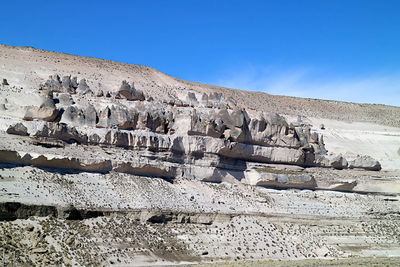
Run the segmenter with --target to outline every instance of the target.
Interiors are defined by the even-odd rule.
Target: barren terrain
[[[164,74],[150,67],[126,64],[41,50],[0,45],[0,80],[5,79],[0,89],[0,260],[5,264],[84,266],[91,265],[120,265],[124,266],[214,264],[225,266],[330,266],[397,265],[400,254],[400,107],[305,99],[232,89],[184,81]]]

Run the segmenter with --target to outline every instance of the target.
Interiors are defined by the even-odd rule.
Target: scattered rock
[[[21,123],[16,123],[16,124],[9,126],[9,127],[6,132],[9,134],[24,136],[28,136],[27,128]]]
[[[59,111],[55,106],[55,104],[53,98],[49,96],[45,96],[47,97],[44,97],[43,102],[39,107],[32,106],[27,108],[25,114],[23,118],[25,120],[32,121],[30,120],[36,119],[50,122],[55,120],[59,112]]]
[[[349,168],[353,169],[354,168],[361,168],[367,170],[377,171],[381,170],[381,164],[376,160],[369,156],[360,156],[358,155],[355,159],[349,162]]]
[[[98,97],[103,97],[104,95],[103,90],[99,90],[96,95]]]
[[[330,160],[330,166],[337,169],[346,169],[348,165],[348,163],[346,159],[341,155],[338,155]]]
[[[93,94],[93,92],[91,91],[89,86],[87,85],[86,80],[87,79],[81,79],[79,83],[78,88],[76,90],[77,93],[83,95],[89,94]]]
[[[45,248],[34,248],[30,251],[32,251],[32,253],[39,254],[44,254],[48,252],[49,251]]]
[[[73,244],[75,240],[76,239],[72,236],[69,236],[66,240],[66,244],[69,246]]]
[[[32,232],[35,228],[33,225],[29,224],[25,226],[25,230],[30,231],[28,232]]]

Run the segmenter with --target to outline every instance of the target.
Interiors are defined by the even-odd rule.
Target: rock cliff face
[[[5,64],[0,73],[3,82],[0,87],[0,229],[7,238],[0,240],[0,247],[5,247],[6,264],[95,265],[118,263],[124,265],[172,264],[215,260],[272,259],[292,259],[379,255],[398,252],[399,213],[398,199],[400,192],[398,171],[387,171],[384,167],[397,165],[385,156],[375,159],[368,153],[373,143],[382,140],[383,147],[391,147],[381,154],[396,155],[400,142],[395,144],[396,128],[385,128],[382,139],[365,138],[354,142],[357,132],[346,129],[340,132],[325,111],[331,104],[322,102],[323,108],[314,108],[315,100],[296,100],[282,104],[279,97],[267,100],[264,94],[254,98],[252,93],[191,83],[173,78],[146,67],[115,63],[60,54],[0,46],[0,58]],[[304,107],[313,108],[319,119],[309,118],[296,108],[296,101],[302,101]],[[364,114],[350,104],[337,102],[337,105],[354,114]],[[347,145],[353,154],[341,150],[335,138]],[[375,121],[370,109],[360,121]],[[58,65],[58,59],[74,61],[73,66]],[[364,142],[367,148],[359,149],[355,142]],[[390,115],[385,115],[391,125],[397,125]],[[47,56],[56,58],[55,63],[47,63]],[[396,108],[389,108],[392,114],[400,113]],[[19,255],[13,262],[12,255]]]
[[[6,132],[15,135],[29,135],[29,143],[51,144],[56,143],[62,147],[74,145],[89,147],[93,146],[122,148],[138,154],[127,161],[110,158],[96,159],[94,163],[78,154],[69,160],[61,149],[57,151],[57,159],[50,158],[46,155],[32,157],[29,153],[36,152],[34,146],[27,146],[24,157],[14,156],[3,156],[0,161],[7,163],[84,171],[104,172],[112,170],[137,175],[161,177],[171,179],[182,177],[204,181],[222,182],[233,178],[241,180],[249,170],[248,163],[265,163],[294,165],[306,167],[348,168],[347,162],[341,155],[330,160],[324,147],[323,136],[311,131],[309,126],[297,122],[289,123],[280,114],[268,113],[248,114],[247,110],[236,107],[232,101],[226,101],[221,94],[201,95],[189,92],[186,98],[164,103],[151,100],[124,80],[113,97],[95,96],[83,77],[78,84],[76,77],[64,76],[53,75],[37,90],[42,99],[38,106],[27,106],[22,122],[9,125]],[[380,163],[371,158],[358,157],[348,167],[380,170]],[[95,107],[92,103],[101,102]]]

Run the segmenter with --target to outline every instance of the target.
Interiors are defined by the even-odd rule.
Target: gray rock
[[[70,94],[64,93],[60,93],[58,96],[59,103],[64,106],[69,106],[74,104],[74,102]]]
[[[84,113],[85,125],[93,127],[95,127],[97,123],[97,114],[96,110],[93,105],[90,104],[85,110]]]
[[[74,126],[81,126],[85,125],[85,119],[84,112],[80,109],[76,107],[72,106],[69,106],[63,113],[60,122],[63,123]]]
[[[45,83],[43,88],[53,92],[63,92],[64,90],[62,86],[62,84],[59,76],[57,74],[53,76],[49,76],[49,78]]]
[[[37,254],[44,254],[48,252],[49,251],[45,248],[33,248],[31,252]]]
[[[54,121],[57,117],[59,111],[56,107],[54,101],[50,95],[49,96],[45,96],[42,100],[42,104],[38,107],[32,106],[27,108],[24,116],[23,119],[29,121],[35,119],[46,121]]]
[[[78,87],[78,81],[76,76],[71,79],[71,83],[70,84],[72,88],[77,89]]]
[[[87,94],[93,94],[93,93],[90,89],[90,88],[87,84],[85,79],[81,79],[79,83],[78,88],[76,90],[77,93],[80,94],[84,95]]]
[[[369,156],[360,156],[358,155],[355,159],[349,162],[349,168],[353,169],[354,168],[359,168],[368,170],[377,171],[381,170],[381,164],[376,160]]]
[[[112,106],[111,108],[107,107],[102,111],[100,113],[98,118],[98,122],[95,126],[99,128],[104,128],[115,127],[121,129],[135,129],[137,122],[138,118],[138,114],[132,113],[126,109],[118,107]]]
[[[34,135],[36,137],[45,137],[57,139],[64,141],[68,143],[81,143],[86,144],[88,140],[87,136],[77,131],[75,127],[71,127],[66,125],[67,124],[59,123],[49,123],[44,125],[42,129],[38,130]]]
[[[99,144],[101,140],[100,136],[96,134],[91,134],[88,138],[88,142],[91,144]]]
[[[97,113],[95,109],[92,105],[89,105],[85,110],[72,106],[68,107],[63,113],[60,122],[63,123],[74,126],[89,126],[93,127],[96,126],[97,120]]]
[[[338,155],[331,159],[329,163],[331,167],[335,168],[336,169],[346,169],[348,167],[348,163],[346,159],[341,155]]]
[[[199,103],[196,96],[193,92],[188,92],[186,99],[186,100],[190,106],[198,106],[199,104]]]
[[[65,89],[69,89],[71,86],[71,77],[69,76],[64,76],[62,79],[62,85]]]
[[[130,101],[139,100],[139,101],[143,101],[145,98],[143,92],[139,90],[136,90],[133,83],[132,82],[132,87],[127,81],[123,80],[121,86],[116,95],[116,98],[119,99],[126,99]]]
[[[64,76],[62,79],[61,84],[65,91],[70,94],[75,94],[76,92],[76,86],[75,88],[72,84],[71,77],[69,76]]]
[[[104,95],[103,91],[101,90],[99,90],[96,95],[98,97],[103,97]]]
[[[9,127],[6,132],[9,134],[24,136],[28,136],[27,128],[21,123],[16,123],[16,124],[9,126]]]
[[[246,173],[246,178],[243,182],[251,185],[267,187],[272,188],[280,188],[284,189],[289,188],[305,189],[309,189],[314,190],[317,186],[317,182],[312,176],[304,174],[295,175],[293,174],[283,174],[285,173],[280,174],[265,172],[262,170],[259,171],[255,170]]]

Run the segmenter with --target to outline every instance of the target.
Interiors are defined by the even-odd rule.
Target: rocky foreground
[[[290,260],[359,257],[400,257],[400,204],[400,160],[400,133],[398,116],[400,108],[357,104],[288,98],[284,108],[278,96],[274,104],[281,113],[272,112],[270,101],[259,107],[246,103],[253,93],[184,82],[143,66],[128,65],[31,49],[0,46],[0,74],[3,80],[0,90],[0,229],[1,257],[6,264],[27,265],[118,265],[181,264],[268,259],[286,259]],[[340,107],[338,113],[353,111],[352,121],[380,125],[367,131],[354,123],[353,139],[344,128],[328,128],[350,120],[324,112],[333,105]],[[303,100],[307,113],[319,118],[309,117],[294,107]],[[374,111],[381,108],[382,120]],[[315,123],[326,118],[327,124]]]

